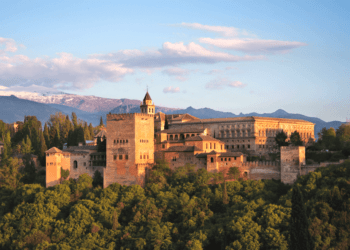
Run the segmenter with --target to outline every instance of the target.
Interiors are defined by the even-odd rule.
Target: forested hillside
[[[204,170],[194,172],[191,166],[180,168],[173,172],[162,162],[153,168],[148,183],[144,189],[139,186],[122,186],[116,183],[103,190],[88,175],[82,175],[77,182],[71,180],[47,189],[38,184],[18,185],[16,189],[4,185],[0,190],[0,249],[6,249],[288,249],[291,230],[296,230],[290,227],[292,204],[292,187],[283,184],[278,181],[268,180],[261,181],[243,180],[222,183],[222,177],[210,174]],[[350,162],[346,160],[344,164],[322,168],[298,179],[297,183],[304,198],[311,239],[315,249],[348,249],[350,245],[350,209]],[[215,184],[213,180],[221,183]]]

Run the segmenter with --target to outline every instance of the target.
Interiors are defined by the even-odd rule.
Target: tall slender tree
[[[297,184],[294,184],[292,195],[292,209],[290,221],[290,250],[298,250],[302,249],[309,250],[313,249],[312,239],[308,229],[309,229],[309,224],[308,219],[306,214],[306,210],[304,205],[303,198],[302,194]]]

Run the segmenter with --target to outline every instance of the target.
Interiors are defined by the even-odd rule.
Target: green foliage
[[[92,183],[94,187],[103,187],[103,178],[102,174],[98,171],[96,170],[94,173],[93,179],[93,183]]]
[[[292,198],[292,208],[290,220],[290,248],[293,250],[305,249],[307,250],[312,249],[312,245],[311,238],[309,231],[309,224],[305,209],[302,195],[298,185],[294,185],[293,189]]]
[[[293,146],[303,146],[303,141],[301,139],[300,134],[296,131],[295,130],[292,134],[291,132],[290,141]]]
[[[278,146],[279,147],[283,146],[287,146],[290,144],[286,141],[288,137],[286,133],[282,130],[282,131],[276,134],[275,140]]]
[[[79,177],[78,180],[70,179],[55,187],[45,188],[38,184],[21,184],[18,179],[15,183],[10,181],[0,188],[0,249],[223,249],[288,249],[292,248],[291,239],[292,217],[304,216],[309,224],[308,228],[299,229],[310,233],[310,238],[316,249],[348,249],[350,245],[350,212],[350,160],[342,164],[319,169],[297,179],[295,189],[276,180],[244,181],[233,181],[214,184],[214,175],[203,170],[197,171],[190,164],[172,171],[166,162],[158,162],[148,174],[148,179],[145,189],[137,185],[123,186],[116,183],[104,189],[96,185],[96,173],[93,179],[86,174]],[[298,197],[293,197],[293,193],[299,187],[300,192]],[[17,176],[14,171],[6,176]],[[292,211],[297,206],[301,212]]]
[[[241,173],[238,167],[230,167],[228,173],[227,173],[229,177],[235,179],[236,181],[239,177]]]
[[[61,166],[61,177],[64,181],[65,180],[69,177],[69,170],[67,169],[68,170],[64,170]]]

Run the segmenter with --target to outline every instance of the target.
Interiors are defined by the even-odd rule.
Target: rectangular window
[[[237,145],[237,149],[239,149],[239,145]]]
[[[242,148],[245,148],[245,145],[242,145]]]
[[[86,162],[84,162],[84,166],[86,166]]]
[[[216,143],[214,143],[214,149],[216,149]]]
[[[227,161],[227,158],[225,158],[225,161]]]
[[[213,164],[214,160],[213,157],[211,157],[211,161]]]
[[[231,158],[228,158],[229,161],[231,161]]]
[[[250,144],[248,144],[247,147],[250,148]]]
[[[234,159],[235,161],[237,157],[234,157]]]
[[[234,145],[232,145],[232,149],[234,149]]]
[[[142,155],[140,155],[140,159],[142,159]]]
[[[122,160],[123,159],[123,155],[119,155],[119,160]]]
[[[147,155],[147,159],[149,159],[149,155]]]
[[[114,160],[118,159],[117,158],[117,155],[114,155]]]
[[[125,160],[128,160],[128,155],[125,155]]]
[[[223,158],[221,158],[221,161],[223,161]]]

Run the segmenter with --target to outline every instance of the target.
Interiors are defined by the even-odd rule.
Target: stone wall
[[[107,129],[108,133],[106,155],[106,168],[104,172],[104,188],[115,182],[124,185],[130,185],[137,184],[144,185],[146,169],[150,167],[154,164],[154,117],[150,114],[107,114]]]

